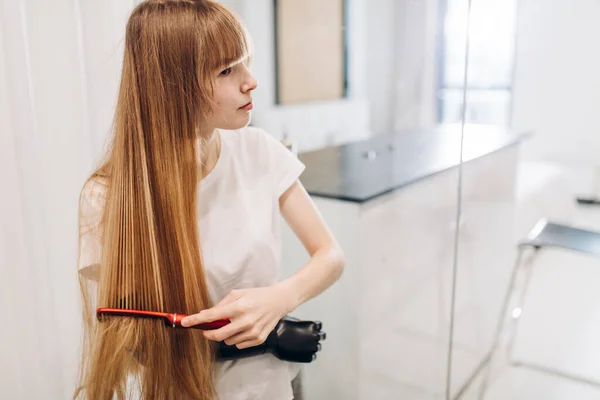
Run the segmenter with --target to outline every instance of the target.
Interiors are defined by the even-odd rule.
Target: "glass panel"
[[[517,0],[474,0],[471,4],[471,15],[469,61],[469,75],[468,84],[469,88],[509,87],[512,82]],[[469,4],[467,0],[447,0],[446,33],[445,37],[446,55],[444,79],[446,87],[461,86],[464,78],[464,70],[460,67],[464,66],[464,36],[466,28],[466,14]]]
[[[500,126],[509,126],[512,91],[517,0],[496,1],[490,0],[478,0],[471,3],[468,81],[469,95],[467,101],[466,119],[467,123],[489,124]],[[456,122],[461,116],[461,109],[456,103],[462,104],[462,94],[461,85],[464,79],[464,49],[466,29],[466,17],[469,6],[468,0],[447,0],[446,33],[443,40],[444,56],[442,64],[443,71],[439,97],[442,104],[440,122]]]
[[[471,89],[467,98],[467,107],[465,119],[467,123],[476,124],[488,124],[505,127],[509,125],[511,106],[511,90],[477,90]],[[463,89],[443,89],[441,92],[441,98],[443,106],[443,118],[442,123],[459,123],[462,119]]]
[[[592,0],[572,2],[537,0],[520,1],[518,11],[514,1],[472,0],[467,86],[467,116],[463,156],[467,160],[469,151],[486,143],[477,132],[484,128],[506,139],[510,145],[485,157],[471,160],[462,164],[460,213],[461,227],[458,237],[452,352],[452,399],[594,399],[600,396],[600,361],[591,355],[600,352],[597,338],[600,334],[600,301],[595,284],[600,278],[600,253],[595,246],[600,242],[600,162],[600,125],[596,114],[600,104],[600,52],[589,44],[589,38],[600,36],[600,3]],[[446,120],[456,120],[462,93],[451,88],[452,73],[447,73],[448,85],[441,88]]]
[[[496,318],[502,304],[502,296],[510,276],[510,265],[514,257],[513,226],[515,211],[515,194],[518,148],[514,145],[521,137],[507,130],[510,120],[516,15],[516,2],[467,1],[451,0],[447,4],[447,33],[444,38],[445,50],[443,81],[440,86],[439,97],[442,106],[441,121],[461,124],[462,153],[458,179],[459,206],[456,227],[456,262],[453,267],[451,344],[450,361],[450,385],[447,398],[477,398],[465,393],[478,377],[477,372],[484,366],[494,338]],[[456,84],[466,80],[466,85],[456,88]],[[467,20],[469,30],[461,24]],[[468,65],[464,66],[466,54]]]

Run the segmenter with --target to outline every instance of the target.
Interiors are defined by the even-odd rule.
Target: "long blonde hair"
[[[198,330],[176,330],[166,327],[162,321],[116,317],[97,321],[96,307],[107,307],[174,312],[191,314],[211,306],[204,273],[197,222],[197,186],[201,178],[201,165],[203,121],[211,115],[214,74],[222,67],[248,56],[248,45],[244,28],[231,12],[218,3],[208,0],[146,0],[134,9],[127,23],[122,74],[110,146],[103,162],[90,178],[106,182],[106,200],[101,221],[102,250],[98,285],[93,285],[80,275],[83,304],[84,338],[79,384],[73,398],[101,399],[128,398],[128,382],[136,381],[143,399],[212,399],[214,395],[213,373],[214,348]]]

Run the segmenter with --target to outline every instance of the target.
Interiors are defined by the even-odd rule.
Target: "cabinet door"
[[[415,390],[427,398],[443,398],[445,389],[450,309],[451,272],[453,263],[457,197],[457,169],[452,169],[422,180],[368,203],[361,210],[361,232],[362,260],[360,264],[360,280],[362,289],[361,316],[363,323],[360,336],[364,338],[361,356],[361,368],[363,398],[383,380],[409,398],[415,394],[409,390]],[[371,343],[390,343],[390,345],[376,348]]]

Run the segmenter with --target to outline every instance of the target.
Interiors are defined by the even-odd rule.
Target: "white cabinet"
[[[343,277],[324,294],[302,305],[294,314],[302,318],[322,320],[327,336],[317,360],[305,367],[305,397],[312,399],[443,399],[445,395],[448,357],[458,192],[459,168],[452,168],[365,203],[354,203],[315,197],[314,201],[345,251],[347,263]],[[463,165],[462,213],[458,249],[452,378],[452,393],[456,392],[484,357],[491,343],[491,337],[513,260],[514,199],[517,146],[511,146]],[[283,261],[283,276],[291,275],[308,261],[308,256],[289,228],[284,226]]]

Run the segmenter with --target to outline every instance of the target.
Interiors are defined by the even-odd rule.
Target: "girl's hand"
[[[289,292],[277,285],[267,287],[232,290],[224,299],[215,306],[184,318],[181,323],[185,327],[213,321],[224,318],[229,318],[231,323],[217,330],[203,331],[204,335],[207,339],[215,341],[224,341],[228,345],[235,345],[240,349],[256,346],[262,344],[281,318],[294,309]]]

